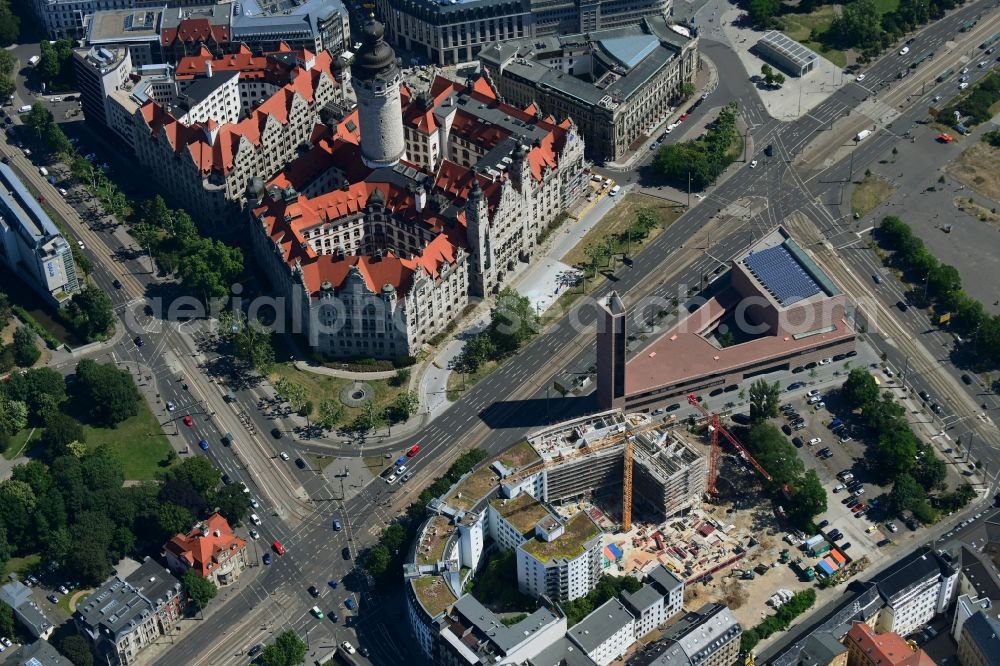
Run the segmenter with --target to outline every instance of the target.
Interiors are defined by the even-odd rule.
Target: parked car
[[[308,593],[314,598],[319,596],[320,595],[320,591],[319,590],[315,585],[311,585],[308,589]]]
[[[335,518],[333,521],[333,528],[335,531],[339,531],[343,528],[339,520]]]
[[[348,609],[353,611],[357,609],[357,606],[355,602],[352,598],[347,598],[344,603],[345,605]]]

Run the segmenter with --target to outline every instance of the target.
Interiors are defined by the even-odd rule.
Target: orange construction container
[[[845,565],[847,561],[845,557],[839,550],[835,549],[831,551],[830,556],[836,560],[838,567]]]

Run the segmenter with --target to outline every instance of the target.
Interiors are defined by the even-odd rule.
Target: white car
[[[822,401],[822,397],[818,395],[815,395],[808,398],[808,404],[814,405]]]
[[[396,481],[397,477],[396,474],[391,474],[386,480],[387,484],[392,484]]]
[[[822,439],[819,437],[813,437],[808,442],[810,446],[814,446],[821,443]]]
[[[407,467],[404,465],[400,466],[396,469],[396,475],[398,476],[402,476],[406,471]]]
[[[891,522],[886,524],[886,526],[889,530],[891,533],[895,533],[898,531],[898,527],[893,523]]]
[[[908,46],[904,46],[899,52],[899,56],[903,56],[909,53],[910,50]]]
[[[77,243],[80,249],[83,250],[85,249],[85,246],[82,240],[78,240]]]
[[[817,396],[821,393],[818,389],[813,389],[809,391],[808,391],[806,395],[808,397],[812,397]]]
[[[969,85],[969,83],[967,82],[961,82],[958,86],[960,90],[962,90],[966,89]]]
[[[171,412],[175,410],[175,406],[173,402],[167,400],[166,405],[167,410]]]
[[[53,96],[48,100],[52,103],[58,103],[62,101],[62,98],[58,96]]]
[[[977,63],[977,68],[984,68],[988,65],[988,61],[984,60]]]
[[[749,167],[752,169],[756,167],[758,163],[757,160],[752,160],[750,163]]]
[[[12,647],[12,642],[9,638],[5,637],[1,638],[0,639],[0,643],[1,643],[6,647]]]
[[[252,508],[259,508],[259,503],[255,498],[251,498],[250,500],[250,504]]]
[[[827,365],[832,363],[832,358],[825,358],[818,361],[818,365],[822,366]]]
[[[284,453],[283,451],[278,454],[281,459],[286,461],[289,460],[289,456],[285,451]]]
[[[865,73],[861,73],[863,74],[859,74],[856,78],[856,81],[859,82],[863,81],[866,77],[866,75]]]
[[[341,645],[342,649],[349,654],[353,655],[356,654],[356,650],[350,642],[344,641]]]
[[[259,534],[256,529],[252,528],[249,531],[250,538],[257,539],[259,538]]]
[[[60,195],[64,197],[68,196],[68,192],[67,190],[63,188],[59,188],[58,191]]]

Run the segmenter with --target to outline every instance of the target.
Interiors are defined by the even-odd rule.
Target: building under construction
[[[508,494],[515,494],[527,484],[534,495],[544,502],[555,504],[594,497],[622,497],[622,524],[630,525],[632,504],[653,522],[660,522],[686,511],[699,503],[708,483],[708,464],[706,458],[687,437],[683,429],[653,423],[647,416],[613,410],[555,425],[529,435],[528,443],[541,457],[535,464],[503,478],[502,483]]]

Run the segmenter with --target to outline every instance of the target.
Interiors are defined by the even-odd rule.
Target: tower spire
[[[404,157],[405,147],[400,92],[401,74],[394,51],[384,40],[384,26],[370,13],[362,28],[361,46],[351,66],[352,79],[358,102],[361,154],[363,162],[371,169],[392,166]]]

